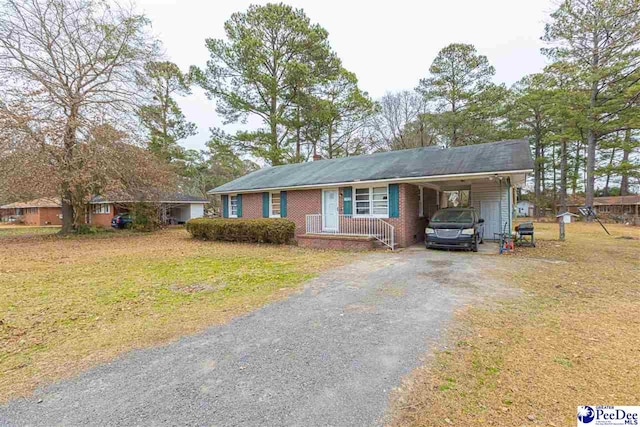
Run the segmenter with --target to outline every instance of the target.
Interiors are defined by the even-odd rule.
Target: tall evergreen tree
[[[590,206],[593,202],[596,173],[596,153],[599,141],[608,134],[628,128],[620,119],[629,108],[634,108],[640,95],[640,0],[564,0],[552,15],[553,21],[546,27],[543,39],[549,44],[549,48],[543,50],[550,58],[563,64],[575,77],[576,89],[585,93],[585,107],[587,155],[585,203]]]
[[[197,133],[195,124],[187,121],[175,98],[176,95],[187,95],[191,93],[189,80],[173,62],[150,62],[145,65],[145,74],[141,78],[141,83],[151,94],[152,102],[142,106],[138,111],[138,115],[144,128],[148,131],[148,148],[161,158],[169,161],[182,157],[183,151],[178,142]]]
[[[445,146],[456,146],[491,141],[497,134],[496,118],[501,114],[500,107],[505,101],[507,93],[505,86],[496,86],[490,81],[495,74],[495,68],[490,65],[486,56],[478,54],[475,47],[469,44],[454,43],[447,46],[438,53],[429,70],[430,75],[421,80],[417,89],[429,103],[433,104],[438,115],[436,125],[439,129],[441,144]]]
[[[246,12],[234,13],[225,24],[226,40],[208,38],[206,42],[210,55],[206,69],[192,68],[193,74],[208,96],[217,99],[217,110],[228,123],[246,120],[248,116],[257,116],[265,126],[261,129],[241,132],[236,135],[234,142],[246,152],[273,165],[282,164],[295,155],[291,149],[291,122],[299,110],[297,106],[302,95],[309,92],[309,88],[334,78],[340,69],[340,62],[329,46],[327,31],[317,24],[312,24],[303,11],[284,4],[269,4],[262,6],[251,5]]]

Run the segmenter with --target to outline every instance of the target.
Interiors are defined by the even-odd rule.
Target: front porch
[[[297,237],[302,240],[304,245],[315,247],[311,241],[315,239],[324,242],[316,243],[319,247],[343,247],[348,250],[351,246],[361,249],[374,249],[376,242],[393,250],[396,246],[395,239],[395,227],[381,218],[371,217],[361,217],[350,215],[332,213],[328,214],[306,214],[306,223],[305,234]]]

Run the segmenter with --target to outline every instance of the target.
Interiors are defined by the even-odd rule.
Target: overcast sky
[[[554,4],[554,0],[454,0],[442,1],[426,0],[404,1],[294,0],[286,3],[303,9],[312,22],[318,23],[328,30],[330,43],[348,69],[356,73],[362,89],[368,91],[373,98],[380,98],[385,92],[415,88],[420,78],[425,76],[432,61],[440,49],[453,42],[473,43],[481,55],[486,55],[497,72],[494,81],[510,85],[525,75],[540,71],[546,63],[539,50],[543,45],[540,40]],[[137,0],[138,8],[152,20],[154,33],[162,40],[169,59],[186,71],[190,65],[204,66],[209,54],[204,44],[205,38],[224,38],[223,24],[233,12],[246,10],[251,3],[263,4],[267,1],[179,0]],[[216,116],[214,102],[208,100],[201,90],[195,88],[193,95],[179,100],[187,119],[197,124],[199,133],[182,143],[189,148],[202,149],[209,136],[209,127],[223,127],[220,118]],[[240,127],[226,126],[227,131]]]

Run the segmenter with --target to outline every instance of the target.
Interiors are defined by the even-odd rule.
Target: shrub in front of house
[[[138,202],[133,205],[130,213],[132,218],[131,228],[135,231],[146,232],[151,232],[159,229],[161,225],[157,207],[150,203],[144,202]]]
[[[193,237],[206,240],[211,240],[239,242],[286,244],[293,240],[295,231],[295,223],[287,219],[248,219],[198,218],[190,220],[186,223],[186,229]]]

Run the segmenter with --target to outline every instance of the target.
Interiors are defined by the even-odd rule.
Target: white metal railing
[[[321,214],[310,214],[306,216],[306,234],[328,234],[354,236],[363,236],[372,237],[376,239],[393,250],[395,246],[395,233],[394,226],[380,218],[372,217],[355,217],[351,215],[338,214],[336,219],[331,218],[327,223]]]

